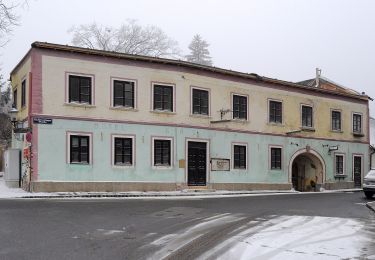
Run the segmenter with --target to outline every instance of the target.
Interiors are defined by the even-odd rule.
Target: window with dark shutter
[[[133,165],[133,139],[131,138],[125,138],[115,137],[114,140],[114,164],[117,165],[122,165],[129,166]]]
[[[70,135],[70,163],[78,163],[89,164],[90,161],[89,156],[90,156],[89,151],[90,147],[89,140],[89,136]]]
[[[362,116],[359,114],[353,114],[353,132],[356,133],[362,133]]]
[[[115,107],[117,106],[133,108],[135,107],[135,82],[129,81],[123,81],[115,80],[113,84],[113,104]]]
[[[274,123],[282,123],[282,102],[276,101],[269,101],[269,122]]]
[[[193,89],[192,92],[193,98],[192,96],[193,105],[192,103],[193,109],[193,114],[209,115],[209,92],[205,90],[195,89]]]
[[[233,154],[234,165],[234,169],[246,169],[246,148],[248,148],[244,145],[234,145],[233,150],[234,156]]]
[[[242,119],[247,120],[247,96],[233,95],[233,109],[232,107],[233,113],[233,119]]]
[[[281,163],[281,148],[277,148],[273,147],[271,149],[271,169],[281,169],[282,164]]]
[[[15,89],[13,93],[13,108],[17,108],[16,109],[18,108],[17,99],[18,98],[17,93],[17,89]]]
[[[313,127],[313,111],[312,107],[308,106],[302,106],[302,126],[305,127]]]
[[[332,130],[337,131],[341,131],[341,112],[339,111],[332,111],[331,117],[332,119]]]
[[[153,101],[154,102],[153,106],[154,110],[160,110],[173,112],[173,88],[172,86],[160,85],[154,84],[156,85],[153,85],[154,90],[154,94]]]
[[[86,77],[73,75],[69,75],[69,102],[84,103],[90,104],[92,103],[92,99],[91,94],[92,96],[92,78],[90,77]]]
[[[169,140],[154,140],[154,165],[157,166],[170,166],[171,164],[171,141]]]
[[[24,80],[22,81],[21,90],[21,107],[24,107],[26,104],[26,80]]]

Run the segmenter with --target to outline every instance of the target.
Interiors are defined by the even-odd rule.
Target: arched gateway
[[[289,164],[289,181],[293,186],[295,190],[302,191],[311,191],[318,190],[324,185],[326,177],[326,166],[324,161],[320,154],[308,147],[305,148],[298,151],[291,157]]]

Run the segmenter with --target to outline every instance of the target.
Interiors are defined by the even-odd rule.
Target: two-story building
[[[29,133],[16,135],[12,146],[26,149],[23,183],[30,185],[32,191],[88,191],[177,190],[192,187],[232,190],[267,189],[291,189],[304,190],[361,187],[363,175],[369,166],[369,115],[368,96],[349,90],[330,89],[285,81],[213,67],[204,66],[183,61],[132,55],[39,42],[35,42],[29,51],[11,73],[14,102],[18,110],[18,120],[23,122]]]

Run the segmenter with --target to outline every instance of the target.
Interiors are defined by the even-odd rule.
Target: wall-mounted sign
[[[228,159],[215,158],[211,158],[211,171],[230,171],[230,160]]]
[[[52,124],[53,120],[49,118],[40,118],[37,117],[33,118],[33,123],[38,124]]]

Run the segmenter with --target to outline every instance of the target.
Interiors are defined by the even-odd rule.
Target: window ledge
[[[138,109],[131,107],[127,107],[118,106],[114,107],[111,107],[108,109],[113,110],[127,111],[138,112]]]
[[[122,165],[118,164],[116,165],[112,165],[112,168],[117,169],[134,169],[134,165]]]
[[[152,168],[152,169],[157,170],[171,170],[174,168],[171,166],[157,166],[153,165]]]
[[[330,130],[330,132],[335,133],[340,133],[340,134],[344,132],[341,130]]]
[[[364,137],[365,135],[363,133],[359,132],[353,132],[352,135],[356,137]]]
[[[70,165],[74,165],[87,166],[91,166],[91,164],[89,163],[73,162],[67,163]]]
[[[315,132],[315,128],[314,127],[310,127],[302,126],[301,129],[302,131],[311,132]]]
[[[246,124],[250,122],[246,119],[233,118],[232,120],[231,118],[231,122],[240,123]]]
[[[64,103],[64,106],[78,107],[87,108],[96,108],[96,106],[91,104],[85,103]]]
[[[337,179],[343,179],[347,177],[347,175],[343,174],[338,174],[334,175],[334,178]]]
[[[274,126],[284,127],[285,125],[282,123],[268,122],[267,125]]]
[[[210,115],[198,114],[190,114],[190,117],[198,118],[207,119],[211,119],[211,116]]]
[[[173,112],[165,110],[152,110],[149,112],[157,114],[165,114],[172,115],[176,115],[176,112]]]

